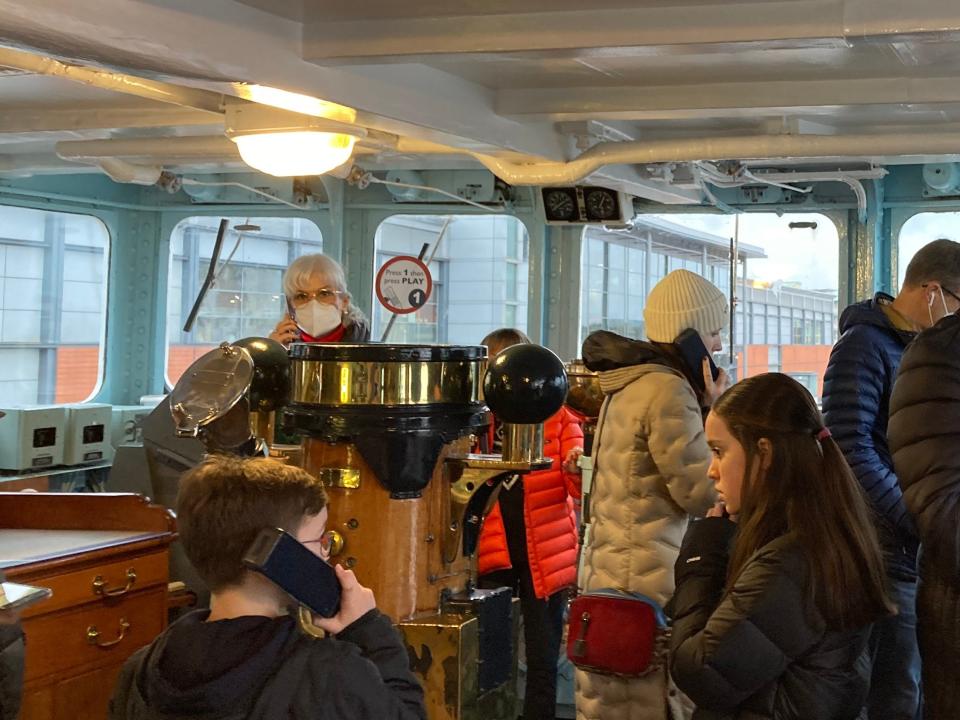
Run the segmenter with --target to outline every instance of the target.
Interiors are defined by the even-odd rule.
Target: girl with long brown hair
[[[785,375],[773,373],[749,378],[732,387],[716,402],[706,422],[706,436],[713,456],[709,476],[716,485],[721,504],[706,519],[694,524],[687,533],[676,567],[676,591],[672,604],[671,670],[676,683],[698,705],[694,720],[852,720],[860,715],[868,687],[869,668],[865,652],[871,623],[895,610],[886,596],[881,552],[863,492],[824,425],[814,400],[802,385]]]

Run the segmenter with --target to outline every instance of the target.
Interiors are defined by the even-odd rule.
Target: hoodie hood
[[[891,323],[881,306],[894,302],[894,297],[882,292],[877,294],[871,299],[850,305],[841,314],[838,327],[840,336],[851,328],[858,325],[867,325],[879,328],[900,338],[905,346],[915,337],[915,333],[899,330]]]
[[[586,338],[582,347],[582,355],[584,363],[589,370],[600,373],[599,378],[602,391],[607,394],[618,391],[638,378],[649,373],[670,373],[683,376],[663,349],[652,343],[629,338],[607,331],[596,331]]]
[[[245,717],[250,703],[282,661],[288,642],[297,634],[294,620],[289,617],[273,618],[249,616],[213,622],[204,622],[210,611],[204,610],[189,614],[170,626],[158,639],[144,659],[137,673],[137,688],[145,704],[155,712],[177,716],[222,717]]]

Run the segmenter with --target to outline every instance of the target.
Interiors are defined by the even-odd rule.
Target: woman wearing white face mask
[[[355,343],[368,341],[370,334],[369,325],[363,313],[351,303],[351,294],[346,289],[343,269],[336,261],[323,254],[310,254],[296,259],[288,268],[283,277],[283,287],[288,310],[269,337],[287,346],[290,342],[336,342]]]

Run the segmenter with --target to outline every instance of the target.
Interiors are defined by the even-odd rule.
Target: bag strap
[[[601,430],[604,428],[609,405],[612,398],[620,390],[606,396],[602,405],[600,414],[598,418],[594,441],[590,456],[592,463],[590,491],[583,496],[581,504],[581,514],[579,532],[579,543],[576,564],[578,571],[581,567],[586,535],[586,529],[590,522],[590,515],[591,499],[594,493],[596,479],[599,465],[598,461],[602,435]],[[579,576],[574,587],[579,592]]]
[[[664,610],[655,600],[643,594],[636,592],[625,591],[614,588],[604,588],[583,593],[580,597],[590,597],[607,598],[639,602],[646,604],[651,607],[658,627],[662,629],[667,627],[668,623]]]

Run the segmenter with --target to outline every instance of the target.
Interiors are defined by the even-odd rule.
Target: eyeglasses
[[[316,300],[322,304],[333,305],[337,303],[340,298],[345,294],[341,291],[330,288],[322,288],[314,292],[309,292],[299,291],[294,294],[291,299],[292,304],[296,307],[302,307],[312,300]]]
[[[944,286],[940,285],[940,289],[959,302],[960,302],[960,297],[955,293]],[[930,285],[928,284],[924,284],[920,286],[925,289]]]
[[[332,548],[335,535],[333,531],[326,531],[320,538],[309,540],[303,540],[299,542],[304,545],[310,545],[315,543],[319,543],[321,553],[324,558],[329,557]]]

